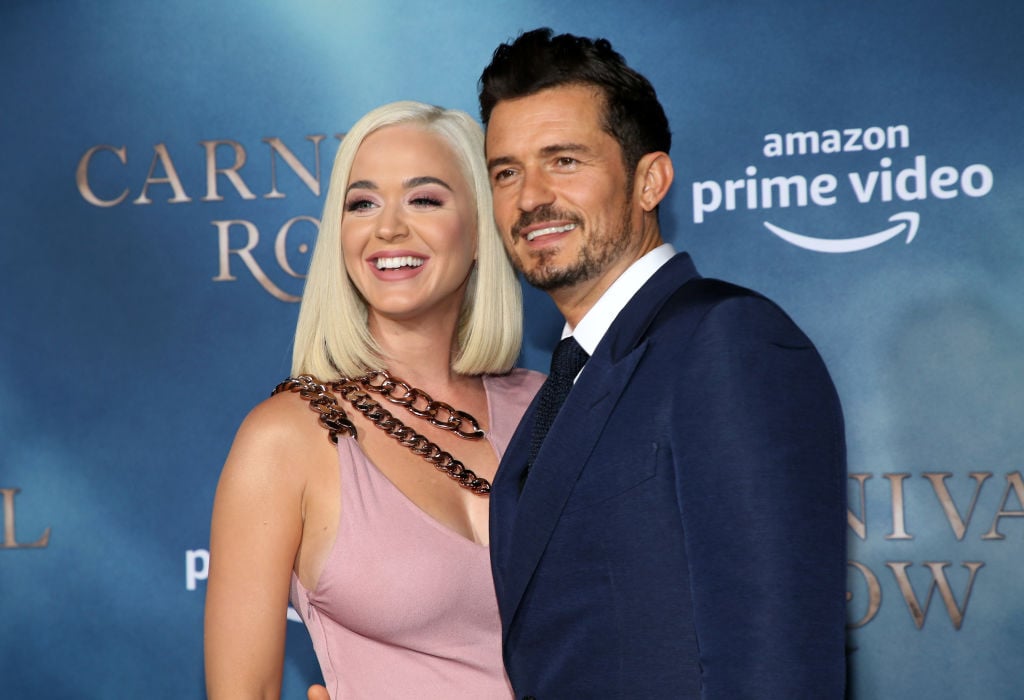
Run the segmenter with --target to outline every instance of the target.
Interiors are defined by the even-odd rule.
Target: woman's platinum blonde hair
[[[507,257],[493,219],[491,191],[484,156],[484,136],[481,128],[468,114],[412,101],[399,101],[376,108],[356,122],[341,143],[333,165],[318,236],[309,267],[295,335],[292,366],[292,375],[311,374],[325,382],[344,376],[356,376],[385,366],[379,347],[367,328],[367,306],[348,276],[342,257],[340,232],[349,177],[356,153],[366,136],[386,126],[414,125],[444,138],[451,147],[475,199],[477,226],[477,262],[471,274],[458,324],[453,369],[460,374],[504,373],[511,369],[519,353],[522,337],[522,291]]]

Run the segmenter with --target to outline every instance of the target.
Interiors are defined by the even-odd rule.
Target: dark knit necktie
[[[522,476],[523,484],[529,471],[549,429],[572,387],[575,378],[589,357],[587,353],[571,335],[560,341],[553,354],[550,373],[540,389],[535,421],[531,438],[531,445],[529,459]]]

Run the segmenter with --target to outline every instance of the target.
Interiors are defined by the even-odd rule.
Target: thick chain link
[[[343,409],[339,407],[337,401],[324,385],[310,375],[301,375],[294,377],[290,377],[275,387],[271,395],[287,391],[297,392],[304,399],[308,400],[310,409],[317,413],[319,421],[328,431],[328,436],[332,443],[337,444],[339,434],[353,437],[357,437],[357,430],[348,418]]]
[[[383,371],[375,371],[356,379],[343,378],[326,386],[310,375],[291,377],[279,384],[271,395],[286,391],[296,392],[309,402],[310,408],[318,414],[319,421],[328,431],[329,439],[336,444],[340,435],[357,436],[357,431],[331,392],[336,391],[357,410],[364,414],[374,425],[449,476],[461,486],[479,495],[490,495],[491,484],[477,475],[460,461],[428,439],[403,423],[360,388],[361,385],[389,397],[394,387],[382,388],[383,384],[372,386],[369,379],[382,376],[404,392],[395,403],[403,405],[417,415],[416,410],[424,410],[426,420],[440,428],[449,430],[466,439],[477,439],[485,435],[471,415],[455,410],[441,402],[434,402],[424,393],[411,387],[406,391],[407,384],[398,380],[393,380]],[[473,432],[461,431],[462,420],[468,420],[474,427]],[[424,397],[428,408],[413,410],[414,403]],[[448,418],[444,421],[436,418],[436,414],[443,411]],[[442,406],[433,413],[429,413],[430,406]]]
[[[472,415],[456,409],[444,402],[436,401],[427,393],[399,379],[391,377],[386,370],[373,370],[357,380],[366,389],[383,395],[389,402],[400,405],[418,417],[426,419],[432,425],[452,432],[464,439],[479,439],[484,437],[484,432]],[[467,431],[462,428],[463,422],[471,426]]]

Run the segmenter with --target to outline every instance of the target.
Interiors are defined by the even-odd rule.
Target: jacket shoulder
[[[654,315],[649,330],[649,334],[662,330],[675,328],[679,326],[681,320],[689,320],[691,328],[696,328],[708,314],[715,310],[730,309],[748,300],[756,306],[760,302],[771,304],[765,297],[749,289],[718,279],[701,277],[689,280],[664,298],[660,307]]]
[[[653,320],[648,335],[667,333],[689,337],[696,332],[738,334],[751,338],[761,338],[786,345],[807,346],[810,342],[796,324],[780,306],[760,293],[729,282],[711,278],[701,278],[692,280],[667,297]]]

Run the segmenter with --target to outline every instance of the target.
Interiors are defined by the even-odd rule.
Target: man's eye
[[[572,157],[567,156],[563,156],[558,158],[556,162],[560,166],[572,166],[578,163],[578,160]]]
[[[496,171],[493,176],[495,181],[501,181],[507,179],[515,174],[515,171],[509,168]]]

